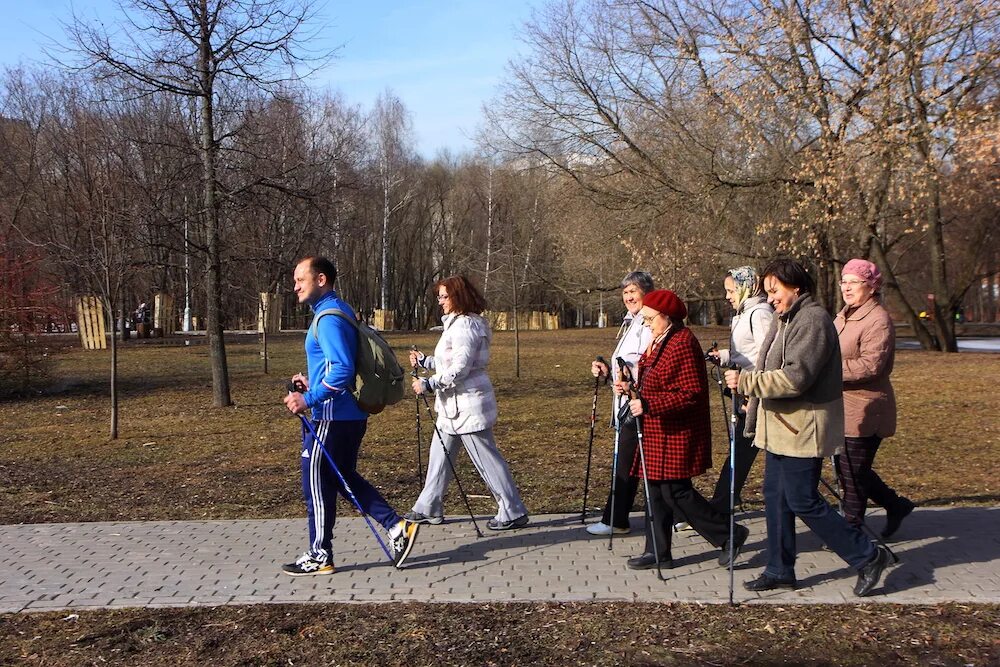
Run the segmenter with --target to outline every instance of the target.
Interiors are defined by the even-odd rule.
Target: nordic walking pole
[[[862,518],[860,524],[861,529],[878,544],[886,549],[892,558],[894,563],[898,563],[900,559],[892,550],[880,535],[868,526]],[[844,504],[844,500],[823,477],[820,473],[819,480],[824,486],[834,497],[843,509]],[[831,462],[836,474],[836,462],[831,455]],[[848,459],[848,464],[850,467],[850,462]]]
[[[616,400],[615,405],[618,409],[613,416],[615,433],[613,454],[610,505],[609,510],[610,514],[611,530],[609,536],[608,551],[613,550],[615,505],[617,482],[618,462],[620,446],[621,419],[620,412],[620,406]],[[623,380],[623,373],[622,369],[626,368],[626,362],[623,357],[619,357],[615,358],[619,368],[619,375],[618,380]]]
[[[611,530],[609,534],[608,550],[613,550],[614,528],[613,522],[614,520],[616,483],[620,436],[620,421],[616,414],[614,420],[614,426],[615,430],[612,469],[610,512]]]
[[[644,491],[646,498],[646,503],[650,524],[650,533],[652,541],[658,579],[664,581],[659,557],[655,530],[656,522],[650,498],[649,484],[644,453],[641,415],[636,418],[637,440],[641,466],[643,474]],[[631,398],[633,388],[637,399],[641,398],[640,388],[636,387],[631,370],[628,366],[622,366],[622,372],[624,381],[628,382],[630,386],[629,397]]]
[[[297,414],[301,421],[304,433],[308,431],[320,448],[341,484],[347,496],[362,516],[384,552],[391,562],[395,560],[381,537],[362,508],[356,496],[316,432],[310,420],[304,414]],[[303,385],[289,381],[287,387],[290,392],[302,393]]]
[[[585,478],[585,485],[583,499],[583,504],[581,514],[581,523],[586,523],[586,515],[592,457],[592,452],[594,439],[597,410],[597,406],[600,383],[602,376],[599,375],[595,378],[593,399],[589,433],[588,453]],[[607,366],[607,364],[601,356],[597,356],[595,360]]]
[[[420,401],[419,397],[415,395],[416,440],[416,455],[418,467],[418,478],[422,480],[424,476],[422,469],[421,450],[421,444],[422,440],[421,431],[421,424]],[[418,377],[417,365],[415,362],[412,368],[411,375],[414,379]],[[419,352],[417,345],[411,345],[411,351]]]
[[[737,391],[733,390],[731,394],[732,406],[729,433],[730,437],[729,470],[730,474],[729,487],[730,498],[729,503],[729,537],[728,541],[729,551],[729,562],[728,567],[729,573],[729,604],[734,606],[734,547],[735,525],[735,469],[736,447],[736,432],[738,420],[739,400]],[[718,374],[722,377],[721,366]],[[724,393],[723,395],[723,408],[724,404]],[[723,385],[720,380],[720,387]],[[734,363],[731,367],[735,367]]]
[[[427,398],[426,391],[419,395],[423,400],[424,405],[433,425],[434,431],[441,446],[450,470],[455,480],[466,507],[474,526],[478,538],[484,537],[478,526],[467,495],[462,485],[454,465],[449,454],[443,438],[438,428],[432,411]]]

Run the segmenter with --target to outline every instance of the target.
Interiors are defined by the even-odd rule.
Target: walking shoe
[[[794,577],[788,579],[773,577],[766,574],[761,574],[758,578],[750,581],[744,582],[744,588],[749,591],[754,592],[760,592],[772,590],[780,588],[787,589],[796,589],[797,583]]]
[[[734,528],[734,538],[733,561],[739,556],[741,550],[747,539],[750,532],[748,528],[740,524],[736,524]],[[728,541],[722,548],[718,560],[718,564],[722,567],[729,568],[729,546]]]
[[[693,529],[688,522],[681,521],[674,524],[673,527],[673,531],[676,533],[684,531],[689,531],[693,530]]]
[[[334,566],[330,561],[316,559],[307,552],[303,554],[293,563],[286,564],[282,566],[282,571],[292,576],[323,575],[333,574],[335,570]]]
[[[501,521],[495,518],[489,519],[486,524],[488,529],[495,531],[500,531],[518,529],[526,526],[529,522],[529,518],[527,514],[508,521]]]
[[[608,525],[602,522],[598,522],[587,526],[586,530],[589,534],[597,536],[608,536],[612,534],[626,534],[630,533],[630,528],[614,527]]]
[[[442,524],[444,520],[444,516],[429,516],[414,510],[404,515],[404,519],[412,523],[437,525]]]
[[[397,530],[395,536],[390,532],[390,549],[392,553],[395,567],[400,568],[408,557],[413,547],[420,524],[403,519],[396,526]]]
[[[874,556],[868,564],[864,566],[859,570],[857,582],[854,588],[854,594],[859,597],[866,597],[878,583],[885,568],[890,560],[890,556],[888,551],[885,547],[878,545]]]
[[[657,563],[656,556],[652,553],[646,552],[637,557],[629,558],[627,562],[627,568],[635,570],[644,570],[656,567]],[[673,566],[672,558],[668,557],[661,557],[659,563],[660,567],[664,569],[671,569]]]
[[[907,498],[900,498],[899,503],[893,511],[887,511],[886,518],[886,523],[881,535],[883,539],[889,539],[899,528],[902,522],[915,508],[915,504]]]

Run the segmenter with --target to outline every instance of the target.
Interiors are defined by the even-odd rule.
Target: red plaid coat
[[[667,480],[692,478],[701,474],[711,467],[711,429],[708,381],[703,352],[697,340],[688,328],[682,328],[668,338],[666,346],[655,365],[659,345],[655,346],[640,358],[638,365],[638,379],[645,408],[641,420],[647,473],[650,480]],[[637,451],[632,471],[633,476],[642,477],[642,470]]]

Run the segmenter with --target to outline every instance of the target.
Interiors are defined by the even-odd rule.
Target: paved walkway
[[[335,538],[337,571],[335,575],[292,578],[279,572],[279,564],[292,560],[301,551],[306,533],[304,520],[86,523],[0,526],[0,612],[107,607],[162,607],[256,603],[359,602],[402,600],[442,602],[626,600],[718,603],[727,601],[728,573],[716,564],[718,552],[691,531],[674,536],[675,569],[664,571],[667,581],[659,582],[654,571],[634,572],[625,568],[625,559],[641,551],[643,538],[637,534],[616,538],[613,552],[608,550],[608,540],[588,537],[575,515],[535,515],[529,528],[508,533],[489,533],[478,540],[468,519],[422,528],[411,559],[402,571],[390,567],[361,518],[341,519]],[[929,603],[947,601],[1000,603],[1000,508],[917,509],[905,522],[893,547],[902,561],[890,569],[870,602]],[[751,535],[735,572],[737,602],[806,603],[853,603],[854,574],[800,525],[799,589],[761,595],[744,592],[742,582],[756,576],[763,566],[764,518],[758,513],[748,516]],[[884,518],[876,512],[869,523],[880,530]],[[633,527],[641,523],[640,515],[633,515]]]

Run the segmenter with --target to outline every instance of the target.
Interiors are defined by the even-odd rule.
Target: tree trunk
[[[871,251],[876,263],[880,266],[884,274],[884,288],[893,295],[923,349],[928,350],[934,350],[939,349],[929,331],[901,290],[892,268],[885,253],[884,248],[879,238],[872,231]]]
[[[213,406],[224,407],[232,404],[230,390],[223,326],[221,321],[222,309],[222,286],[220,237],[216,177],[216,148],[214,134],[213,92],[214,88],[213,76],[210,71],[211,45],[208,25],[203,21],[199,55],[199,70],[202,94],[199,98],[201,121],[200,153],[202,158],[203,200],[207,245],[206,302],[206,333],[208,337],[213,387]],[[201,0],[202,16],[208,16],[206,0]]]

